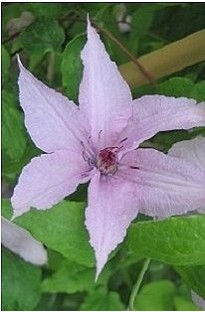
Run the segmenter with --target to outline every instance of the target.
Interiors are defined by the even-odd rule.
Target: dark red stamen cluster
[[[115,149],[118,149],[115,147],[107,147],[99,152],[97,159],[97,166],[101,173],[108,174],[114,174],[117,170],[117,157]]]

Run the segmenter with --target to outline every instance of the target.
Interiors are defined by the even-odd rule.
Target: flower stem
[[[134,302],[135,299],[137,295],[141,284],[143,280],[145,274],[149,266],[151,260],[150,258],[146,258],[144,262],[140,273],[136,282],[133,287],[130,297],[129,302],[129,310],[134,311],[135,311]]]

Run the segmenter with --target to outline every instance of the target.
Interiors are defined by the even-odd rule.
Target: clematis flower
[[[1,235],[2,233],[2,242],[3,246],[4,246],[13,252],[17,254],[26,261],[31,263],[35,265],[42,265],[46,264],[47,260],[47,252],[43,245],[38,241],[34,239],[30,233],[26,230],[2,217],[1,220],[2,230]]]
[[[129,87],[120,74],[115,64],[110,59],[97,33],[88,20],[87,31],[87,42],[81,54],[84,70],[79,92],[79,106],[37,80],[19,61],[20,73],[19,80],[20,102],[25,114],[25,124],[33,141],[45,154],[35,158],[23,169],[11,200],[14,211],[14,217],[18,216],[27,211],[32,207],[39,209],[48,209],[76,190],[78,185],[90,181],[88,192],[88,203],[85,214],[85,223],[90,236],[90,243],[94,249],[96,258],[98,276],[106,262],[110,253],[124,238],[128,227],[132,220],[136,218],[139,210],[149,215],[166,217],[176,214],[184,213],[205,204],[204,183],[205,174],[201,171],[199,167],[184,160],[164,154],[156,150],[138,148],[141,143],[160,131],[176,129],[188,129],[193,127],[205,125],[205,103],[198,103],[191,99],[167,97],[159,95],[145,96],[133,101]]]

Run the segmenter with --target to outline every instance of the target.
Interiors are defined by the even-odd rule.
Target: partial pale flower
[[[191,140],[182,141],[174,144],[168,153],[171,157],[172,156],[178,157],[194,164],[198,167],[203,171],[205,170],[205,137],[199,136]]]
[[[160,131],[175,129],[187,129],[200,125],[205,125],[205,103],[196,104],[194,100],[161,96],[146,96],[133,101],[129,87],[120,74],[115,63],[111,61],[97,33],[88,20],[87,33],[88,40],[81,54],[84,67],[83,75],[79,92],[79,106],[40,82],[19,62],[20,72],[19,80],[20,102],[25,114],[25,123],[28,131],[35,144],[45,152],[49,153],[33,159],[23,170],[13,194],[12,203],[14,210],[14,217],[20,215],[33,207],[40,209],[47,209],[76,190],[78,184],[91,180],[88,190],[88,204],[85,223],[90,235],[90,243],[94,249],[96,258],[98,276],[106,262],[110,253],[125,237],[127,228],[133,219],[137,216],[139,209],[150,215],[168,216],[183,213],[205,204],[204,184],[205,174],[196,165],[151,149],[136,149],[140,143]]]
[[[29,232],[21,227],[9,221],[3,217],[1,218],[2,232],[2,242],[3,246],[4,246],[21,257],[26,261],[31,263],[35,265],[43,265],[47,263],[47,252],[43,245],[39,241],[35,240]]]
[[[173,146],[169,151],[169,155],[178,157],[186,160],[194,164],[198,167],[204,172],[205,170],[205,137],[199,136],[191,140],[182,141],[175,144]],[[197,211],[200,213],[205,213],[205,205],[202,207],[198,207]]]
[[[205,299],[204,299],[198,295],[198,294],[193,291],[191,291],[191,296],[194,303],[203,311],[205,311]]]

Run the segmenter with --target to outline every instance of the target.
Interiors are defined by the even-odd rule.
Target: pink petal
[[[141,212],[147,215],[161,217],[168,217],[174,215],[182,214],[188,211],[194,210],[201,206],[205,205],[205,170],[202,171],[199,167],[184,160],[174,157],[169,156],[155,150],[149,149],[139,149],[128,153],[127,153],[121,161],[127,167],[127,171],[123,170],[124,178],[136,184],[136,191],[141,201],[140,212]]]
[[[132,97],[128,86],[120,74],[115,63],[111,61],[109,56],[105,50],[104,46],[94,28],[92,28],[88,20],[87,32],[88,40],[81,54],[82,59],[84,66],[83,78],[81,83],[79,96],[80,108],[86,117],[90,128],[90,132],[93,143],[101,148],[104,147],[109,146],[115,143],[119,134],[127,124],[128,119],[132,113]]]
[[[83,160],[82,155],[73,152],[63,151],[58,151],[51,154],[44,154],[39,157],[35,157],[27,166],[25,166],[21,174],[17,185],[14,190],[14,193],[11,199],[14,212],[14,217],[18,216],[29,210],[31,206],[43,210],[51,207],[60,201],[65,197],[74,192],[79,183],[87,182],[90,168],[87,163]]]
[[[47,253],[42,243],[34,239],[28,231],[2,217],[2,244],[13,252],[21,256],[24,260],[36,265],[42,265],[46,264],[47,260]]]
[[[30,135],[35,144],[42,150],[46,152],[52,152],[58,149],[78,150],[80,147],[80,140],[82,140],[82,132],[78,117],[79,109],[73,102],[54,90],[48,87],[38,80],[27,70],[23,66],[19,59],[19,65],[20,71],[19,80],[20,102],[25,114],[25,124]]]
[[[129,123],[128,127],[123,134],[124,137],[128,137],[128,140],[124,143],[128,146],[131,146],[135,148],[141,143],[146,140],[150,138],[160,131],[166,131],[176,129],[187,129],[198,126],[205,126],[205,102],[197,104],[195,100],[185,98],[181,97],[181,98],[168,97],[161,95],[154,95],[152,96],[144,96],[134,101],[134,107],[133,116]]]
[[[131,183],[120,180],[116,175],[112,177],[101,176],[98,171],[91,180],[89,187],[88,198],[88,206],[86,210],[86,226],[90,235],[90,245],[94,248],[97,264],[96,278],[98,277],[106,262],[111,251],[115,249],[118,244],[122,242],[126,234],[126,230],[131,222],[137,215],[138,211],[135,198],[134,187]]]
[[[179,142],[173,145],[171,149],[169,150],[168,154],[171,156],[179,157],[195,164],[203,170],[205,170],[205,137],[196,137],[195,139],[189,140]]]

